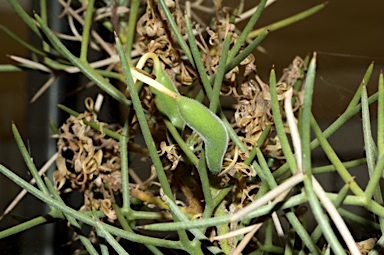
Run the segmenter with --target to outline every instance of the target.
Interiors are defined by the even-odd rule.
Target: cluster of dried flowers
[[[112,220],[117,219],[112,207],[115,202],[114,192],[121,191],[121,182],[120,147],[119,142],[114,139],[105,136],[102,131],[102,127],[119,132],[119,126],[115,124],[111,125],[100,122],[96,119],[92,99],[86,98],[86,104],[88,111],[76,117],[72,116],[61,126],[57,135],[58,156],[56,162],[58,169],[53,174],[55,188],[64,192],[70,192],[74,190],[78,190],[84,193],[84,204],[79,211],[88,211],[94,208],[103,211],[108,218]],[[90,122],[96,122],[100,127],[101,132],[94,129],[84,123],[84,120]]]
[[[147,3],[146,11],[138,21],[137,24],[137,32],[138,36],[136,44],[136,49],[141,56],[148,52],[156,53],[164,64],[165,69],[170,73],[178,77],[180,84],[186,85],[190,85],[196,77],[196,73],[191,66],[190,63],[182,58],[184,55],[181,49],[177,45],[177,41],[168,28],[165,17],[158,3],[152,0],[148,0]],[[186,37],[185,21],[184,23],[183,11],[180,8],[178,1],[167,1],[168,8],[170,8],[179,30]]]

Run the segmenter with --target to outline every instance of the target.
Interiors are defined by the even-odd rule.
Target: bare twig
[[[239,255],[243,250],[252,238],[254,235],[262,225],[264,223],[260,223],[252,226],[250,227],[253,227],[253,230],[248,233],[241,241],[234,251],[230,254],[233,255]]]
[[[56,79],[56,76],[52,75],[41,87],[35,94],[30,101],[30,103],[32,103],[36,101],[52,84]]]
[[[258,7],[259,6],[256,6],[252,8],[245,12],[240,14],[238,18],[236,19],[235,23],[238,23],[246,19],[247,19],[252,16]],[[265,6],[266,7],[270,5],[276,1],[277,0],[271,0],[267,1],[267,2]]]
[[[240,235],[248,233],[252,231],[256,228],[260,228],[261,227],[263,223],[259,223],[254,225],[249,226],[233,231],[230,232],[219,236],[214,236],[214,237],[210,239],[212,241],[225,239],[234,237]]]
[[[282,227],[281,223],[277,214],[276,211],[272,213],[272,219],[277,233],[282,247],[285,247],[286,241],[284,231]]]
[[[42,71],[50,73],[52,71],[44,65],[40,63],[24,58],[12,55],[9,55],[10,58],[22,64],[24,64],[31,67],[31,68]]]

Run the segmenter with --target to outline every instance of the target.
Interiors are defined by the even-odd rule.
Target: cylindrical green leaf
[[[227,148],[228,142],[228,135],[223,122],[206,107],[199,102],[193,99],[181,96],[176,98],[176,103],[180,114],[189,127],[201,136],[205,144],[205,151],[208,168],[213,174],[218,174],[221,170],[223,158]]]
[[[183,130],[185,124],[183,119],[180,115],[177,109],[176,102],[172,98],[165,94],[151,87],[150,90],[155,96],[155,102],[157,107],[162,114],[168,117],[173,125],[177,128],[179,132]],[[156,81],[157,81],[170,90],[178,94],[177,90],[173,83],[168,76],[164,71],[161,66],[159,59],[154,59],[154,68],[153,73],[156,77]]]

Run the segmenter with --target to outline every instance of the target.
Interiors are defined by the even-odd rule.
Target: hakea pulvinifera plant
[[[254,52],[267,35],[277,29],[315,13],[322,8],[323,4],[271,25],[254,30],[255,25],[263,10],[271,1],[262,0],[253,10],[245,12],[222,7],[220,1],[215,1],[209,6],[201,6],[202,2],[153,0],[79,1],[57,0],[64,8],[58,18],[68,18],[71,35],[65,35],[52,31],[47,23],[46,1],[41,1],[41,13],[31,17],[21,9],[16,0],[7,0],[44,44],[41,50],[23,41],[4,27],[0,28],[34,53],[33,60],[11,56],[19,65],[0,67],[5,70],[26,68],[50,73],[50,77],[32,101],[38,100],[38,96],[60,75],[80,72],[107,94],[122,104],[128,111],[119,124],[103,122],[96,117],[100,108],[99,99],[86,98],[87,111],[81,114],[63,105],[58,106],[72,116],[56,130],[58,152],[55,157],[57,168],[53,176],[53,183],[39,175],[14,124],[13,131],[21,152],[37,184],[38,189],[27,183],[8,169],[0,165],[1,172],[38,198],[51,206],[49,214],[0,232],[0,239],[55,218],[67,220],[89,254],[108,253],[107,243],[120,254],[138,250],[130,245],[126,245],[122,239],[138,243],[154,254],[168,254],[170,249],[193,254],[257,254],[262,252],[275,253],[321,254],[322,242],[329,244],[323,252],[346,253],[330,222],[334,223],[351,254],[375,250],[371,244],[384,240],[372,238],[363,243],[355,243],[340,214],[360,222],[368,223],[384,232],[382,199],[378,184],[382,172],[384,150],[383,75],[379,83],[379,128],[377,149],[369,132],[365,133],[367,157],[349,162],[341,162],[325,139],[354,115],[362,111],[365,130],[370,130],[368,105],[376,100],[377,96],[368,97],[363,85],[368,83],[373,66],[369,68],[362,84],[347,110],[328,130],[321,132],[311,114],[311,104],[316,64],[316,54],[309,60],[296,57],[278,81],[272,69],[269,81],[263,81],[256,72]],[[337,171],[346,184],[338,193],[324,192],[315,175],[325,171]],[[367,163],[372,178],[364,192],[345,168]],[[338,207],[343,204],[358,205],[379,216],[380,224],[354,217]],[[333,165],[320,168],[311,167],[310,150],[321,144]],[[59,194],[81,191],[84,196],[83,204],[78,211],[65,204]],[[308,204],[318,224],[312,234],[306,226]],[[61,41],[68,39],[80,43],[80,53],[77,57]],[[104,53],[105,58],[95,62],[88,62],[90,49]],[[159,237],[152,237],[144,230],[159,231],[172,231],[172,239],[166,234]],[[241,32],[237,27],[237,23],[249,16],[249,22]],[[199,11],[209,14],[211,20],[200,19]],[[225,99],[231,99],[235,106],[223,107]],[[318,141],[310,142],[310,128],[315,134]],[[140,137],[144,138],[145,145],[137,144]],[[92,230],[82,229],[83,224],[91,226]],[[96,30],[96,23],[103,26],[103,30]],[[140,172],[146,172],[150,177],[141,177]],[[267,231],[256,233],[263,225]],[[280,243],[272,241],[274,236],[279,237]],[[346,196],[349,189],[354,195]],[[275,224],[277,235],[272,231]]]

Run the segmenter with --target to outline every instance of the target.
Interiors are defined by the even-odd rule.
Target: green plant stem
[[[123,229],[128,232],[133,233],[133,231],[129,225],[123,214],[122,210],[115,204],[114,203],[113,207],[116,213],[117,218]],[[158,255],[163,255],[163,254],[157,247],[150,245],[145,245],[153,254]]]
[[[366,164],[366,159],[364,158],[360,159],[358,159],[345,162],[342,162],[342,164],[346,169],[351,168],[359,166]],[[336,167],[333,165],[329,165],[325,166],[312,168],[312,173],[315,174],[324,173],[334,171],[336,170]]]
[[[81,119],[85,124],[91,127],[96,130],[104,133],[110,137],[116,139],[116,140],[120,140],[121,139],[121,135],[107,128],[103,127],[101,129],[101,125],[91,121],[87,121],[84,117],[83,119]],[[80,115],[81,114],[63,105],[59,104],[58,104],[58,107],[62,110],[75,117],[79,117]]]
[[[48,190],[39,174],[37,169],[30,156],[23,141],[17,128],[15,124],[13,122],[12,125],[12,131],[14,135],[15,139],[16,142],[24,160],[33,177],[36,181],[36,183],[39,188],[44,194],[49,195],[49,194]]]
[[[53,120],[50,120],[49,123],[50,128],[52,133],[54,134],[58,134],[58,130],[56,125],[55,124]]]
[[[295,232],[293,228],[291,228],[288,230],[287,239],[286,245],[284,251],[284,255],[292,255],[294,254],[295,238]]]
[[[126,216],[129,221],[144,219],[149,220],[162,220],[167,219],[171,220],[172,218],[171,214],[169,213],[160,212],[144,211],[136,211],[132,209],[131,208],[127,214],[126,210],[123,210],[123,214]]]
[[[231,49],[228,55],[227,63],[231,62],[232,60],[238,52],[243,44],[246,40],[249,34],[261,15],[262,12],[267,2],[267,0],[262,0],[257,7],[256,11],[254,13],[251,17],[244,29],[243,28],[242,32],[237,39],[236,43],[235,44]]]
[[[220,239],[219,242],[220,246],[222,250],[225,254],[230,254],[230,253],[232,249],[230,242],[231,244],[231,239],[227,238],[224,239]],[[222,201],[216,208],[215,213],[215,217],[218,217],[223,216],[228,214],[225,207],[226,202]],[[216,227],[217,231],[217,236],[223,235],[229,233],[230,230],[228,224],[223,224]]]
[[[3,25],[0,25],[0,30],[4,31],[7,35],[13,39],[24,47],[32,52],[33,52],[42,56],[47,57],[51,54],[37,48],[31,44],[25,41],[18,36]]]
[[[124,126],[123,133],[120,137],[120,155],[121,161],[122,191],[123,203],[123,207],[126,211],[130,209],[130,201],[129,186],[129,182],[128,161],[128,150],[129,130],[128,121],[126,121]]]
[[[164,122],[166,126],[168,131],[170,132],[172,136],[175,141],[183,151],[184,153],[194,166],[198,167],[199,160],[193,152],[188,146],[185,142],[176,128],[168,119],[164,119]]]
[[[258,245],[258,250],[255,251],[249,254],[249,255],[253,255],[260,254],[260,255],[265,254],[283,254],[284,252],[283,248],[273,245],[260,245],[259,247]]]
[[[89,46],[90,32],[91,27],[92,23],[93,12],[94,4],[95,0],[88,0],[87,3],[85,18],[83,28],[82,38],[81,43],[80,56],[79,60],[87,64],[87,55]]]
[[[46,0],[40,0],[40,13],[41,17],[45,24],[48,24],[47,8],[47,4]],[[44,51],[48,52],[50,51],[50,47],[48,43],[42,40],[43,46]]]
[[[363,85],[361,91],[362,116],[363,123],[364,145],[366,153],[367,163],[369,175],[370,177],[372,174],[376,163],[377,155],[377,151],[375,143],[374,143],[371,131],[369,107],[367,100],[368,96],[367,95],[366,85]],[[381,192],[379,190],[375,191],[376,195],[380,196]]]
[[[167,177],[162,166],[162,164],[159,157],[149,128],[146,119],[143,108],[141,106],[141,102],[136,90],[128,64],[124,54],[122,54],[122,49],[120,41],[116,36],[116,42],[118,46],[118,51],[121,58],[122,67],[131,96],[132,101],[139,123],[140,124],[145,141],[148,147],[149,153],[154,164],[157,172],[158,177],[163,189],[165,194],[172,197],[172,192],[168,183]]]
[[[0,65],[0,72],[13,72],[24,71],[24,69],[20,67],[23,65],[21,65],[19,66],[7,64],[2,64],[4,65]],[[24,67],[26,67],[25,65]]]
[[[303,103],[302,109],[301,122],[301,132],[300,134],[301,138],[303,170],[308,176],[308,182],[311,182],[312,173],[311,170],[312,166],[311,165],[311,152],[310,143],[311,139],[310,134],[310,122],[312,114],[311,115],[312,105],[312,100],[314,83],[316,70],[316,53],[314,53],[309,66],[307,75],[306,79]]]
[[[132,57],[131,57],[133,46],[133,41],[135,37],[137,17],[139,12],[140,0],[131,0],[131,5],[129,17],[128,24],[126,48],[126,56],[129,64],[132,64]]]
[[[58,202],[52,198],[31,185],[2,165],[0,165],[0,172],[17,184],[20,187],[25,189],[37,198],[65,214],[70,216],[93,227],[97,227],[95,221],[90,217],[73,209]],[[134,233],[128,233],[118,228],[105,223],[99,222],[108,232],[114,235],[130,241],[134,242],[175,249],[183,249],[182,244],[178,241],[171,241],[162,239],[139,235]]]
[[[274,69],[272,69],[270,73],[270,85],[271,103],[271,107],[274,118],[274,122],[277,134],[279,138],[284,155],[286,158],[287,162],[292,174],[293,174],[297,171],[297,167],[295,158],[291,149],[290,146],[287,136],[284,129],[284,125],[280,111],[280,106],[277,95],[276,81],[276,77]]]
[[[298,92],[302,86],[306,71],[307,71],[307,67],[310,60],[310,58],[308,54],[303,61],[304,63],[304,64],[300,69],[300,74],[296,81],[293,85],[292,87],[294,91]],[[297,99],[295,98],[297,97],[292,97],[291,102],[292,100],[292,108],[295,104]]]
[[[33,19],[29,16],[27,12],[24,11],[24,10],[17,1],[18,0],[7,0],[10,5],[11,5],[13,10],[19,15],[24,22],[26,24],[30,27],[33,32],[41,38],[42,37],[36,24]]]
[[[316,254],[321,254],[319,249],[316,245],[315,243],[309,235],[305,228],[299,220],[293,211],[288,211],[286,214],[287,217],[290,223],[295,230],[298,235],[302,240],[302,241],[307,247],[310,251],[311,253]]]
[[[92,81],[103,90],[118,101],[123,104],[129,107],[132,103],[126,99],[125,95],[117,89],[111,84],[102,76],[97,72],[87,63],[85,63],[78,58],[73,55],[53,33],[43,22],[39,16],[35,14],[35,17],[41,27],[42,30],[55,48],[58,52],[64,56],[74,65],[79,68],[84,75]]]
[[[103,70],[97,69],[95,71],[101,75],[108,78],[112,78],[117,80],[120,81],[124,81],[124,76],[119,73]]]
[[[173,194],[171,189],[161,161],[157,152],[154,141],[149,128],[144,111],[141,105],[141,102],[134,83],[127,60],[123,51],[121,43],[119,39],[115,33],[115,38],[119,56],[125,77],[128,88],[131,96],[132,103],[138,119],[146,145],[147,145],[149,153],[155,168],[159,181],[164,192],[168,197],[173,198]],[[189,247],[190,242],[185,231],[179,231],[178,233],[181,241],[184,247]]]
[[[169,231],[182,229],[205,228],[215,226],[222,224],[227,224],[231,216],[232,215],[226,215],[226,216],[204,219],[197,221],[191,221],[187,224],[180,222],[163,223],[159,223],[148,225],[143,226],[143,229],[149,230],[162,231]],[[299,205],[303,203],[307,202],[307,198],[303,192],[302,194],[296,195],[279,204],[278,208],[276,203],[272,203],[267,205],[261,206],[245,216],[243,220],[251,219],[263,216],[269,214],[274,210],[278,209],[283,210],[291,208]],[[379,205],[375,201],[371,201],[367,206],[363,198],[361,197],[348,195],[342,203],[346,205],[359,206],[366,206],[367,209],[380,216],[384,216],[384,210],[383,206]],[[340,194],[327,193],[327,195],[332,201],[336,201],[339,195]]]
[[[248,34],[248,38],[254,38],[256,37],[264,30],[274,31],[287,26],[301,20],[314,14],[324,8],[325,4],[319,4],[307,10],[282,20],[269,25],[258,29],[253,31]]]
[[[265,238],[263,247],[267,247],[273,245],[273,239],[272,241],[273,235],[273,225],[272,218],[268,218],[270,219],[267,219],[265,225],[266,223]]]
[[[207,218],[211,217],[211,215],[215,207],[211,192],[210,184],[208,176],[208,172],[206,166],[205,154],[204,150],[202,150],[197,168],[200,177],[201,185],[204,196],[205,202],[205,206],[203,216],[203,218]]]
[[[346,184],[347,183],[351,181],[351,185],[350,188],[353,193],[357,196],[362,196],[364,192],[363,191],[353,179],[349,172],[348,171],[344,166],[331,146],[325,137],[313,116],[312,115],[311,121],[311,125],[312,129],[316,136],[317,141],[320,143],[324,151],[329,159],[336,168],[337,171]]]
[[[212,91],[212,90],[208,76],[206,72],[205,66],[200,55],[200,54],[193,31],[189,18],[185,15],[185,23],[187,30],[187,32],[190,48],[194,63],[199,73],[199,77],[206,92],[207,94],[209,89]]]
[[[343,186],[343,187],[340,191],[335,201],[333,201],[334,206],[337,208],[341,205],[346,197],[349,190],[350,184],[348,183]],[[312,233],[311,236],[313,240],[317,243],[320,238],[322,234],[322,229],[320,225],[317,225],[315,229]]]
[[[189,229],[190,232],[200,241],[204,241],[207,249],[213,254],[222,254],[222,251],[217,247],[210,243],[206,236],[199,230],[197,229]],[[180,210],[174,202],[174,201],[167,196],[166,195],[165,200],[165,201],[169,206],[171,210],[177,217],[181,221],[177,223],[187,224],[187,225],[191,223],[185,215]],[[188,250],[188,252],[193,252],[190,254],[203,254],[201,253],[201,249],[196,249],[199,247],[195,247],[191,246],[192,250]],[[185,246],[186,248],[191,245],[187,245],[189,246]]]
[[[209,108],[213,113],[217,112],[220,101],[220,93],[224,76],[226,72],[225,71],[225,67],[227,60],[228,53],[232,36],[232,34],[228,33],[225,38],[222,48],[221,55],[219,62],[218,68],[216,74],[216,78],[214,82],[212,95],[210,99],[210,103]]]
[[[58,219],[63,219],[64,217],[62,213],[58,210],[54,209],[48,213],[44,215],[40,216],[37,217],[4,230],[0,231],[0,239],[6,238],[7,237],[13,235],[40,225],[45,224]]]
[[[373,70],[374,65],[373,61],[369,66],[365,74],[364,75],[363,79],[355,93],[346,110],[348,110],[356,106],[357,105],[361,98],[361,91],[363,87],[367,85],[369,81]]]
[[[227,73],[228,72],[237,66],[250,54],[257,48],[266,37],[269,33],[269,31],[267,30],[263,30],[260,35],[254,40],[243,50],[232,60],[229,63],[227,59],[227,64],[225,68],[225,72]],[[212,82],[215,78],[216,77],[216,73],[210,77],[210,81]]]
[[[306,80],[306,86],[304,94],[301,128],[302,165],[303,172],[307,175],[303,179],[304,185],[304,189],[313,213],[317,221],[321,227],[325,237],[336,254],[343,254],[345,253],[341,245],[331,227],[327,216],[322,209],[319,201],[314,191],[312,183],[311,160],[310,135],[310,127],[311,111],[313,90],[316,68],[316,54],[315,52],[310,63]],[[272,97],[272,84],[271,86],[271,99]],[[276,99],[277,102],[277,94],[275,94]],[[292,153],[290,149],[288,153]],[[301,169],[301,165],[297,167]],[[275,113],[277,109],[272,113]]]
[[[384,155],[384,80],[382,70],[379,77],[378,92],[378,114],[377,141],[378,151],[379,155]]]
[[[381,178],[384,171],[384,155],[380,155],[377,163],[375,168],[372,172],[370,176],[370,179],[367,186],[365,190],[364,197],[367,202],[371,199],[373,193],[375,201],[379,203],[379,204],[383,204],[383,200],[380,192],[381,192],[379,183]],[[384,232],[384,224],[383,219],[384,218],[380,217],[380,224],[382,232],[383,234]]]
[[[261,147],[264,143],[270,131],[272,125],[270,124],[268,124],[262,132],[257,142],[250,152],[248,158],[244,160],[244,164],[249,165],[251,164],[255,157],[257,153],[257,149]]]
[[[382,164],[381,168],[375,169],[376,162],[377,156],[376,150],[376,146],[374,143],[371,131],[370,119],[369,112],[369,108],[367,100],[368,96],[367,95],[366,87],[367,86],[363,85],[361,91],[362,116],[363,121],[363,125],[364,141],[367,161],[368,171],[370,177],[370,181],[372,184],[372,179],[375,174],[375,179],[373,180],[377,185],[382,174],[384,165],[384,159],[382,159]],[[376,202],[383,205],[383,198],[382,198],[380,186],[378,185],[373,186],[371,183],[368,190],[367,188],[364,196],[367,201],[371,199],[372,195]],[[383,232],[384,230],[384,219],[380,218],[380,224],[382,227]]]
[[[86,249],[91,255],[98,254],[97,252],[90,241],[82,232],[80,224],[72,217],[68,215],[65,215],[65,217],[71,225],[76,231],[80,240]],[[46,176],[44,179],[46,186],[47,184],[48,189],[56,201],[64,206],[66,205],[62,199],[55,189],[52,184]],[[54,211],[56,210],[55,208]]]
[[[108,231],[104,226],[103,224],[100,224],[101,222],[99,218],[98,218],[96,214],[94,214],[93,217],[95,220],[95,226],[97,233],[99,237],[103,237],[119,255],[128,255],[128,254],[125,250],[116,240]]]
[[[256,153],[259,164],[256,169],[260,170],[258,172],[257,170],[258,174],[259,175],[263,182],[267,183],[268,185],[271,189],[276,187],[277,185],[276,181],[273,176],[271,172],[265,159],[263,154],[259,148],[257,148],[256,151]]]
[[[322,209],[320,203],[313,189],[312,182],[309,178],[304,178],[304,186],[305,192],[308,198],[308,201],[311,207],[313,213],[326,239],[331,246],[333,251],[337,254],[346,254],[344,248],[340,243],[337,237],[333,231],[331,225],[329,224],[329,220],[327,216]],[[306,171],[309,169],[305,169]]]
[[[105,243],[100,242],[99,244],[101,252],[101,255],[109,255],[109,251],[108,248]]]
[[[259,199],[265,195],[269,190],[270,192],[270,188],[268,184],[266,183],[268,182],[263,182],[262,181],[261,186],[254,199],[255,200]]]
[[[220,190],[216,195],[213,200],[214,202],[214,207],[218,205],[226,196],[231,191],[233,187],[232,185],[227,185],[229,186],[226,186],[220,189]]]
[[[373,221],[366,219],[365,218],[358,215],[352,213],[342,208],[338,208],[339,213],[344,217],[349,219],[355,222],[360,224],[365,227],[369,227],[374,228],[380,230],[380,225]]]

